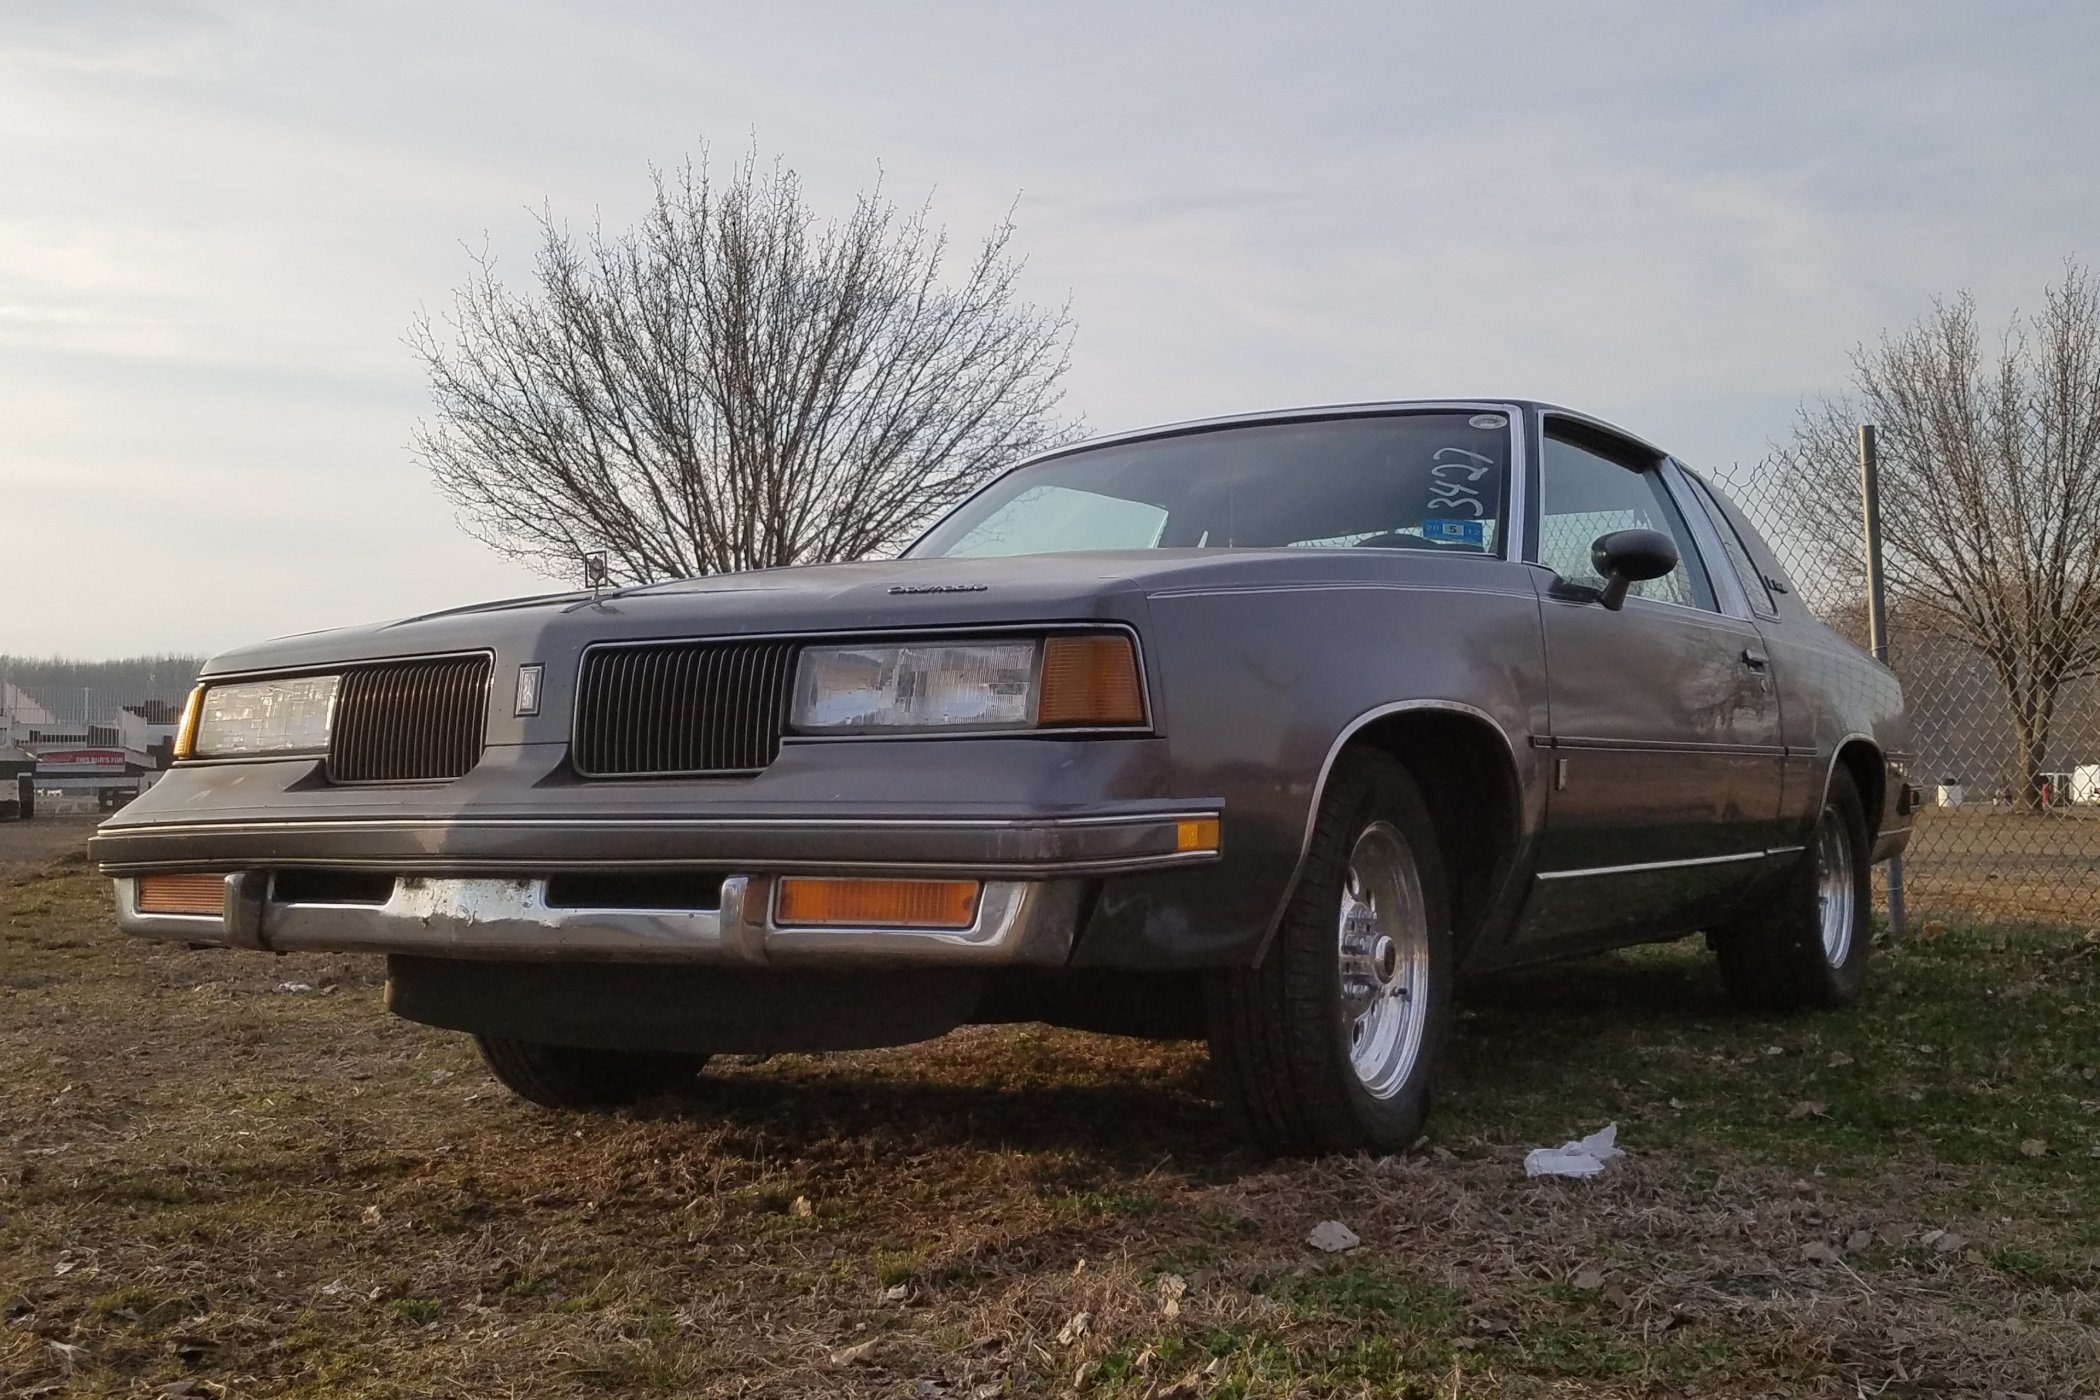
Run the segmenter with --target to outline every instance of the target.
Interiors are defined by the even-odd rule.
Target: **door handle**
[[[1762,671],[1768,666],[1768,657],[1763,653],[1746,647],[1741,654],[1741,661],[1752,670]]]

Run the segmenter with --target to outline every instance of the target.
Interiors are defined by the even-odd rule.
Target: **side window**
[[[1686,470],[1683,475],[1691,484],[1723,545],[1731,566],[1754,610],[1762,616],[1776,619],[1777,607],[1761,571],[1755,563],[1734,523],[1718,501],[1715,493],[1702,478]]]
[[[1541,467],[1541,561],[1568,582],[1601,588],[1603,582],[1592,565],[1592,547],[1598,536],[1619,529],[1644,528],[1662,531],[1676,541],[1681,565],[1663,577],[1634,585],[1632,596],[1717,612],[1712,588],[1686,527],[1658,476],[1651,470],[1640,470],[1548,432]]]

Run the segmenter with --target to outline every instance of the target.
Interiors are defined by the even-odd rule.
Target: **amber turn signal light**
[[[172,873],[140,876],[137,882],[137,907],[140,913],[209,916],[220,916],[224,913],[227,882],[222,874]]]
[[[779,880],[774,921],[782,926],[828,926],[966,929],[975,923],[980,892],[977,881],[951,881],[790,877]]]
[[[1051,636],[1043,642],[1037,721],[1039,726],[1140,725],[1145,722],[1144,702],[1134,649],[1128,637],[1120,635]]]
[[[172,750],[174,759],[186,759],[193,756],[205,690],[203,685],[196,685],[190,692],[184,707]]]
[[[1205,852],[1216,852],[1220,845],[1220,821],[1216,818],[1196,818],[1178,820],[1176,827],[1176,853]]]

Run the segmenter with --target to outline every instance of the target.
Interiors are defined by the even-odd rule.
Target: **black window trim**
[[[1710,522],[1722,555],[1728,562],[1730,576],[1736,580],[1750,614],[1762,622],[1778,622],[1780,617],[1776,595],[1756,552],[1732,520],[1715,487],[1696,471],[1679,462],[1675,465],[1689,485],[1689,494],[1698,504],[1700,511]],[[1751,568],[1755,578],[1745,578],[1726,547],[1726,539],[1734,538]]]
[[[1524,562],[1551,569],[1543,559],[1543,507],[1546,496],[1544,444],[1554,439],[1614,462],[1635,473],[1653,473],[1685,526],[1687,541],[1706,579],[1712,607],[1633,595],[1626,601],[1657,607],[1676,609],[1708,618],[1731,616],[1715,583],[1715,572],[1707,557],[1710,541],[1705,540],[1681,498],[1688,494],[1671,481],[1668,468],[1675,464],[1668,454],[1629,439],[1588,420],[1545,411],[1540,416],[1536,490],[1531,493],[1523,552]]]

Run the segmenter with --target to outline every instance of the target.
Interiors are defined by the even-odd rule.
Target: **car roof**
[[[1040,453],[1027,461],[1047,460],[1080,450],[1233,426],[1245,426],[1352,415],[1432,410],[1512,410],[1564,418],[1595,428],[1660,457],[1667,452],[1635,433],[1603,418],[1547,401],[1524,398],[1485,396],[1439,399],[1363,401],[1297,407],[1209,417],[1135,429],[1093,437]]]

